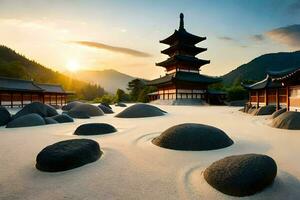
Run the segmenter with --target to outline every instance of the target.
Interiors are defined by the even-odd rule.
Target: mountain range
[[[93,71],[87,71],[85,70],[76,72],[75,75],[80,73],[80,76],[75,76],[78,78],[83,81],[98,84],[106,90],[104,91],[106,91],[110,93],[114,93],[119,89],[126,91],[127,89],[128,82],[136,78],[131,76],[117,71],[112,69],[107,69],[109,70]]]
[[[247,80],[255,81],[262,80],[266,75],[268,71],[283,71],[288,69],[300,67],[300,51],[293,52],[284,52],[265,54],[258,57],[254,59],[247,63],[240,66],[228,73],[222,76],[223,82],[225,86],[229,86],[236,83]]]

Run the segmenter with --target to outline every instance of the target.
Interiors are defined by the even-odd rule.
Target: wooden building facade
[[[208,49],[195,46],[199,42],[206,40],[206,37],[200,37],[187,32],[184,27],[184,17],[182,13],[180,15],[180,22],[179,29],[175,31],[172,35],[165,39],[159,42],[168,45],[170,47],[160,52],[169,56],[167,60],[155,64],[158,66],[164,67],[166,72],[165,76],[153,80],[148,82],[148,85],[157,87],[157,91],[153,93],[148,94],[149,98],[151,101],[159,99],[163,100],[186,99],[199,99],[208,101],[209,99],[208,85],[221,81],[219,80],[221,79],[200,74],[200,67],[210,63],[210,61],[197,58],[196,55],[205,51]],[[219,95],[219,93],[215,93],[214,97]],[[224,97],[223,93],[220,97]]]
[[[4,106],[15,107],[13,106],[22,107],[32,102],[36,102],[36,101],[51,105],[62,105],[66,104],[67,96],[74,94],[71,92],[65,92],[61,85],[45,84],[37,84],[32,81],[16,79],[3,77],[0,77],[0,106]]]
[[[275,105],[277,109],[283,108],[287,108],[287,110],[294,111],[300,111],[300,69],[293,69],[282,72],[275,72],[269,73],[265,79],[256,83],[249,85],[243,85],[249,92],[249,103],[253,106],[258,107],[266,105]]]

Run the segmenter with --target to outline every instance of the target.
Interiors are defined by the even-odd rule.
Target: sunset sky
[[[180,11],[184,13],[186,30],[196,35],[208,37],[206,41],[199,44],[199,46],[208,47],[208,51],[197,57],[211,60],[211,64],[203,67],[202,72],[211,75],[222,75],[262,54],[283,51],[294,51],[300,49],[300,0],[294,0],[194,0],[163,0],[159,1],[125,0],[112,0],[108,1],[94,0],[18,0],[0,0],[0,43],[7,46],[28,57],[35,60],[52,69],[65,72],[68,68],[75,69],[93,70],[114,69],[130,75],[147,78],[154,78],[164,73],[162,69],[154,64],[167,58],[159,52],[168,46],[159,43],[159,40],[166,38],[178,28]]]

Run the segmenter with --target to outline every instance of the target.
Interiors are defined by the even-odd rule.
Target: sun
[[[66,65],[67,69],[72,72],[75,72],[79,70],[79,65],[78,61],[74,59],[70,59],[70,61],[69,59]]]

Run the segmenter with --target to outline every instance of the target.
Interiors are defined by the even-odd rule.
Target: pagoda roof
[[[272,78],[272,80],[285,80],[290,78],[294,76],[300,72],[300,67],[296,68],[292,68],[280,71],[272,71],[268,72]]]
[[[32,92],[47,93],[66,94],[74,94],[74,92],[67,92],[63,89],[61,85],[53,84],[39,84],[34,82],[30,80],[26,80],[11,78],[4,77],[0,77],[0,91],[15,92]]]
[[[174,65],[179,63],[183,63],[188,64],[191,66],[195,66],[200,67],[206,64],[208,64],[211,62],[208,60],[204,60],[196,58],[198,57],[183,55],[175,55],[162,62],[156,63],[157,66],[168,67],[166,66]]]
[[[184,29],[180,30],[175,30],[173,34],[165,39],[161,40],[160,39],[160,43],[171,45],[175,43],[178,41],[189,44],[196,44],[202,41],[206,40],[206,37],[200,37],[192,34],[188,32]]]
[[[198,73],[184,72],[179,71],[171,74],[167,74],[166,76],[155,79],[146,83],[149,85],[156,85],[170,83],[175,81],[179,81],[197,83],[201,83],[210,84],[220,82],[221,80],[220,78],[203,75]]]
[[[242,86],[246,89],[252,90],[256,90],[270,88],[277,88],[282,87],[281,83],[276,81],[272,81],[272,79],[270,75],[267,75],[265,79],[262,80],[252,84],[243,84],[242,82]]]
[[[49,93],[66,93],[64,89],[63,89],[61,85],[53,84],[35,84],[39,87],[42,88],[44,92]]]
[[[184,16],[181,12],[180,17],[180,22],[179,29],[174,31],[174,33],[170,36],[165,39],[161,40],[160,39],[160,43],[168,44],[171,45],[175,43],[178,43],[178,41],[189,44],[196,44],[204,40],[206,40],[206,37],[200,37],[192,34],[186,31],[184,27]]]
[[[160,52],[167,55],[171,55],[173,53],[178,50],[182,50],[191,55],[192,56],[194,56],[198,54],[199,53],[203,52],[207,50],[207,48],[202,48],[194,46],[181,43],[176,43],[178,44],[173,45],[166,49]]]
[[[13,91],[26,92],[30,91],[31,92],[43,92],[43,89],[39,87],[32,81],[28,80],[14,79],[15,78],[0,77],[0,90],[5,91]]]

